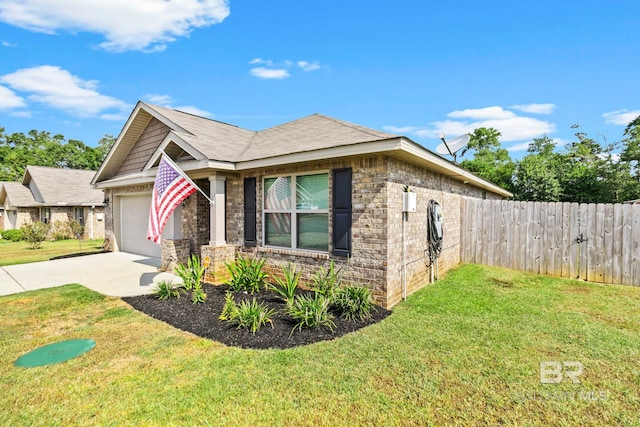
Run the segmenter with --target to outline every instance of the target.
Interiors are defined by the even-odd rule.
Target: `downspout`
[[[402,242],[403,240],[402,249],[402,300],[406,301],[407,286],[406,281],[406,266],[407,268],[406,261],[406,222],[408,213],[403,211],[402,214]]]

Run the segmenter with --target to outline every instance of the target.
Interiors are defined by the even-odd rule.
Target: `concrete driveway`
[[[160,259],[153,258],[121,252],[113,252],[54,260],[41,262],[0,267],[0,295],[7,295],[26,291],[59,286],[72,283],[77,283],[103,294],[113,296],[131,296],[151,293],[155,288],[154,284],[163,280],[171,280],[175,283],[181,283],[180,279],[169,273],[159,272]]]

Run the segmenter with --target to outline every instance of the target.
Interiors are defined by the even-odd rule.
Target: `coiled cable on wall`
[[[443,235],[438,236],[438,232],[436,223],[438,219],[439,209],[439,204],[433,199],[428,202],[427,221],[427,250],[429,261],[429,266],[433,265],[434,263],[440,255],[442,249]]]

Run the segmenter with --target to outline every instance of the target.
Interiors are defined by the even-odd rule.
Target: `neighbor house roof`
[[[9,208],[25,207],[42,206],[42,204],[37,202],[28,186],[26,186],[19,182],[3,182],[0,191],[0,205],[6,206]]]
[[[23,180],[23,184],[30,187],[36,200],[46,205],[86,206],[103,204],[104,196],[103,191],[95,189],[91,186],[91,181],[96,171],[87,170],[65,169],[36,166],[27,166]]]
[[[205,170],[242,170],[357,155],[384,154],[405,160],[460,181],[467,182],[505,197],[512,196],[509,192],[478,177],[430,151],[406,137],[372,129],[319,114],[314,114],[257,132],[243,129],[236,126],[179,111],[142,102],[138,102],[109,153],[92,181],[98,188],[153,181],[156,172],[151,169],[156,165],[163,149],[169,151],[176,146],[190,156],[179,164],[187,172],[195,173]],[[154,117],[168,127],[169,132],[145,166],[138,172],[116,177],[118,169],[127,156],[146,127]]]
[[[8,200],[8,207],[61,206],[85,206],[102,205],[104,198],[103,190],[94,189],[90,183],[96,171],[54,168],[37,166],[27,166],[22,182],[4,182],[0,191],[0,204],[4,204]]]

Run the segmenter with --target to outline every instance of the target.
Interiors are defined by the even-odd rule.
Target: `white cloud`
[[[519,115],[500,106],[493,106],[484,108],[457,110],[450,112],[445,120],[435,121],[424,127],[407,126],[403,127],[388,126],[384,128],[391,130],[396,129],[406,132],[410,132],[422,138],[438,138],[443,134],[453,137],[468,133],[472,133],[475,129],[483,127],[497,129],[501,134],[500,141],[505,142],[524,141],[555,132],[556,128],[552,122]]]
[[[502,107],[496,106],[482,108],[459,110],[451,112],[447,116],[451,118],[467,118],[477,120],[495,120],[508,119],[516,116],[515,113],[505,110]]]
[[[17,95],[11,90],[3,86],[0,86],[0,110],[5,110],[24,107],[27,106],[23,98]]]
[[[511,106],[511,108],[520,111],[528,113],[537,114],[551,114],[556,106],[550,103],[542,104],[537,104],[533,103],[535,104],[515,105]]]
[[[186,37],[194,29],[205,27],[222,22],[230,13],[227,0],[86,0],[79,1],[68,0],[0,0],[0,20],[8,24],[33,31],[54,34],[58,31],[75,32],[88,32],[102,34],[106,40],[98,46],[115,53],[129,50],[160,51],[165,49],[167,44],[181,37]]]
[[[164,107],[173,109],[203,117],[213,117],[214,115],[207,111],[194,106],[184,105],[174,105],[175,101],[172,97],[168,95],[153,94],[149,94],[142,97],[152,103]]]
[[[290,76],[289,72],[285,69],[269,69],[262,67],[258,67],[250,69],[250,73],[255,76],[264,79],[281,79],[286,78]]]
[[[6,41],[2,41],[1,45],[4,47],[17,47],[17,45],[15,44],[10,43]]]
[[[400,127],[392,126],[388,125],[390,126],[383,126],[383,129],[387,130],[394,133],[401,134],[405,135],[409,133],[412,133],[420,129],[419,127],[411,126],[406,126]]]
[[[304,70],[308,72],[317,70],[321,67],[320,66],[317,62],[311,63],[307,61],[297,61],[297,66]]]
[[[640,115],[640,110],[627,111],[626,109],[622,109],[602,114],[606,123],[616,125],[626,126],[636,118]]]
[[[314,71],[320,69],[321,65],[317,62],[301,61],[294,62],[289,60],[285,60],[281,62],[275,62],[271,60],[258,57],[249,61],[249,64],[254,65],[262,65],[262,67],[256,67],[251,69],[250,72],[254,76],[265,79],[281,79],[290,77],[290,72],[296,67],[306,72]]]
[[[531,141],[526,142],[517,144],[507,147],[507,151],[512,152],[526,151],[527,150],[529,146]]]
[[[62,110],[79,117],[99,117],[102,113],[102,118],[107,118],[105,110],[117,109],[120,113],[131,108],[128,104],[116,98],[100,94],[97,90],[98,81],[83,80],[65,70],[55,66],[46,65],[37,67],[21,69],[9,74],[0,77],[0,82],[9,86],[15,91],[29,93],[28,99],[45,105],[51,108]]]

